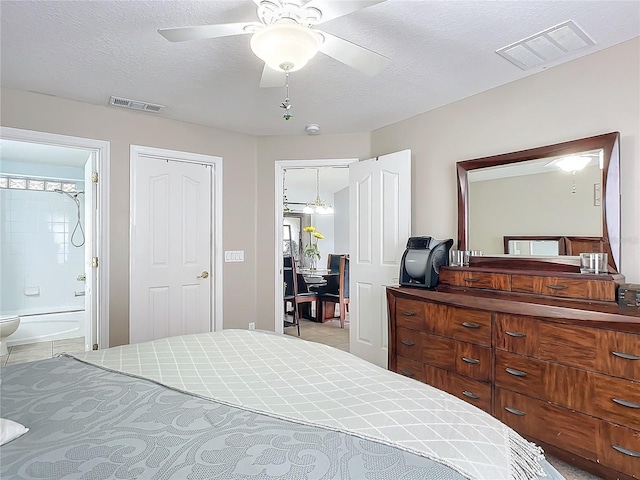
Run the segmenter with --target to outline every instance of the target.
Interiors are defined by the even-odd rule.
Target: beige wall
[[[219,156],[223,158],[223,245],[226,250],[245,250],[245,263],[225,263],[223,290],[224,324],[226,328],[246,328],[246,319],[256,317],[256,238],[254,225],[256,198],[256,141],[254,137],[166,119],[147,114],[93,105],[22,91],[2,89],[0,119],[3,126],[110,141],[110,169],[110,245],[111,249],[110,270],[110,346],[128,343],[129,333],[128,311],[129,305],[129,146],[133,144]]]
[[[256,224],[258,240],[257,245],[257,294],[259,315],[256,320],[258,328],[273,330],[274,326],[275,298],[274,280],[275,276],[275,170],[275,160],[308,160],[321,159],[370,158],[370,133],[355,133],[353,134],[306,136],[268,137],[258,137],[258,147],[257,176],[260,180],[257,187],[257,197],[260,205]]]
[[[519,150],[614,131],[621,131],[622,251],[621,269],[629,282],[640,283],[640,88],[640,38],[628,42],[372,132],[335,135],[276,137],[253,137],[165,119],[144,114],[85,104],[27,92],[3,89],[0,115],[1,125],[111,141],[111,279],[110,283],[111,343],[117,345],[128,341],[128,285],[129,147],[130,143],[219,156],[223,157],[224,185],[224,250],[245,250],[245,262],[224,264],[224,328],[246,328],[248,319],[255,319],[258,328],[272,329],[274,324],[275,230],[274,161],[338,158],[366,158],[405,149],[412,149],[413,235],[430,235],[440,238],[457,238],[455,161]]]
[[[372,132],[372,154],[377,155],[408,148],[412,150],[412,226],[414,235],[430,235],[440,238],[457,238],[457,207],[455,165],[458,161],[531,148],[616,131],[621,132],[621,185],[622,201],[621,271],[629,282],[640,283],[640,37],[630,41],[491,90]]]
[[[470,182],[469,187],[470,206],[469,211],[469,248],[473,250],[482,250],[484,255],[499,254],[504,253],[503,236],[537,236],[541,235],[597,237],[602,236],[602,207],[594,205],[594,184],[601,183],[601,170],[597,164],[576,172],[575,177],[570,173],[558,170],[552,172],[524,175],[481,181]],[[575,180],[576,190],[571,189]]]

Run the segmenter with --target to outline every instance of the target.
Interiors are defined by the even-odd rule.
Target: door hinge
[[[93,268],[97,268],[98,266],[98,257],[92,257],[92,266]]]
[[[98,350],[98,345],[99,344],[95,343],[92,348],[94,350]]]
[[[92,183],[97,184],[98,182],[98,172],[92,172],[91,179],[92,179]]]

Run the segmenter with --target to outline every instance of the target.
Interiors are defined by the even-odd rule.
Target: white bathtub
[[[85,310],[77,310],[73,311],[54,313],[32,314],[27,315],[17,313],[20,317],[20,324],[16,332],[7,338],[7,345],[9,346],[56,340],[61,340],[70,338],[83,337],[85,328]]]

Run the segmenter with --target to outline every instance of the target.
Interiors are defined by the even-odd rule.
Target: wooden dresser
[[[585,275],[558,271],[512,270],[481,267],[441,267],[439,286],[435,291],[408,287],[387,287],[390,323],[389,369],[444,390],[490,413],[544,448],[547,453],[607,479],[640,479],[640,309],[619,308],[616,303],[616,288],[623,280],[622,275]]]

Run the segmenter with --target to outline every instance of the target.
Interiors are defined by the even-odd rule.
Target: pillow
[[[8,419],[0,418],[0,446],[11,441],[29,431],[29,429],[18,423]]]

